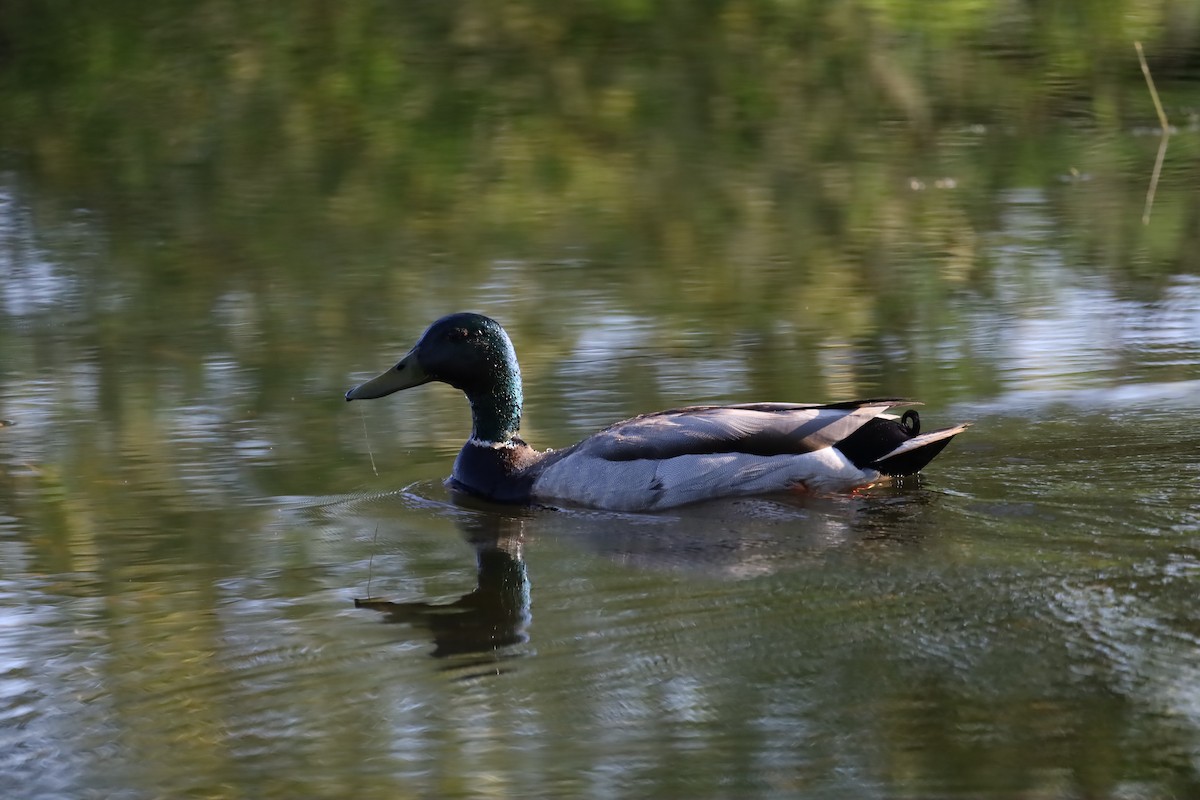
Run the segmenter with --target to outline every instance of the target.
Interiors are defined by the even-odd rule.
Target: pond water
[[[553,10],[518,2],[409,9],[301,3],[287,17],[216,1],[120,14],[93,6],[70,20],[19,7],[0,24],[0,438],[0,796],[17,798],[293,797],[1200,797],[1200,224],[1199,19],[1169,3],[1117,3],[1075,15],[953,2],[935,19],[900,4],[702,4],[656,12],[632,2]],[[344,390],[396,361],[434,318],[458,309],[495,315],[513,335],[526,383],[525,439],[555,448],[635,413],[699,402],[828,401],[881,395],[919,398],[925,428],[973,422],[921,475],[851,495],[723,500],[653,515],[497,507],[450,496],[442,483],[471,424],[462,396],[441,384],[347,406]],[[1161,132],[1131,41],[1143,40],[1173,127],[1146,225],[1142,221]]]

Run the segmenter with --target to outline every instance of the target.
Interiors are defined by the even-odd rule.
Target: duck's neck
[[[522,409],[523,396],[520,373],[514,361],[510,367],[502,372],[493,384],[466,392],[472,411],[473,422],[472,441],[487,444],[509,444],[519,431]]]

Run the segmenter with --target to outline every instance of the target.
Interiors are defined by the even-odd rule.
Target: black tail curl
[[[920,419],[917,412],[911,409],[906,411],[899,420],[878,417],[869,421],[845,439],[834,446],[860,469],[875,469],[884,474],[894,476],[914,474],[922,469],[939,454],[953,437],[942,438],[887,459],[881,460],[895,449],[920,433]]]

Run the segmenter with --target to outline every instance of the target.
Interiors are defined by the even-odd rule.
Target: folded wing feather
[[[902,400],[885,399],[829,406],[785,404],[756,404],[732,406],[693,407],[644,415],[614,425],[596,434],[581,444],[581,454],[610,461],[663,460],[685,455],[732,453],[765,456],[813,452],[832,446],[893,405],[906,403]]]

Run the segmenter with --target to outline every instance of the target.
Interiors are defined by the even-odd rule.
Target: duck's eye
[[[448,337],[453,342],[464,341],[470,337],[470,330],[463,328],[455,328],[449,332]]]

